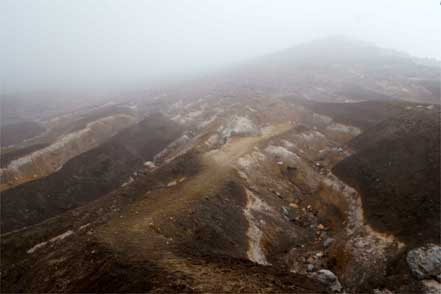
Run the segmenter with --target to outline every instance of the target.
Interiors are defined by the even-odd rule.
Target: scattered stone
[[[144,166],[150,168],[154,168],[157,166],[153,163],[155,162],[150,161],[146,161],[145,163],[144,161]]]
[[[308,264],[307,267],[307,272],[313,272],[314,270],[314,265],[312,264]]]
[[[171,187],[176,185],[177,183],[177,181],[175,180],[170,182],[167,184],[167,187]]]
[[[299,157],[294,153],[281,146],[270,145],[264,150],[269,154],[271,154],[274,158],[278,160],[277,164],[282,165],[283,165],[284,161],[291,165],[296,163],[299,159]]]
[[[289,215],[289,211],[288,208],[284,207],[282,207],[282,211],[285,216],[288,216]]]
[[[379,290],[381,289],[374,289],[373,294],[393,294],[393,292],[387,289]]]
[[[332,238],[327,238],[324,242],[323,244],[325,247],[329,247],[335,240]]]
[[[289,206],[296,209],[300,207],[295,203],[290,203]]]
[[[336,275],[332,272],[326,269],[322,269],[312,274],[311,276],[318,281],[329,288],[331,291],[336,292],[341,292],[342,288],[342,287]]]
[[[428,245],[414,249],[408,252],[407,257],[407,262],[412,273],[417,279],[430,279],[437,276],[441,275],[441,247],[437,245],[430,244]]]
[[[326,229],[325,228],[324,225],[320,224],[318,226],[317,224],[317,229],[322,230]]]

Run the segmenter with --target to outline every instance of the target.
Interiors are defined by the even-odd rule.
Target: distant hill
[[[335,102],[374,100],[389,100],[393,99],[432,103],[439,103],[439,77],[441,73],[441,67],[432,63],[422,62],[404,53],[378,47],[371,44],[341,37],[335,37],[315,41],[290,48],[252,60],[234,68],[227,69],[222,72],[164,91],[165,96],[184,98],[223,96],[230,97],[270,96],[274,97],[292,96],[308,100]]]

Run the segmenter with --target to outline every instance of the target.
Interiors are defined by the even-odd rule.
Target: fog
[[[148,1],[78,0],[72,1],[2,0],[0,10],[0,32],[1,84],[3,93],[67,89],[130,89],[148,87],[158,82],[190,77],[242,62],[248,59],[316,39],[332,35],[343,35],[406,52],[416,56],[441,58],[440,38],[441,34],[439,18],[441,7],[439,1],[429,0],[326,1],[260,0],[164,0]]]

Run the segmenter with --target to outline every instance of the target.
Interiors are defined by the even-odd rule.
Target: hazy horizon
[[[326,1],[303,2],[283,1],[131,1],[7,1],[2,2],[1,38],[3,42],[0,55],[2,59],[1,84],[3,93],[55,90],[79,90],[96,89],[100,90],[141,89],[166,81],[188,78],[240,63],[256,57],[276,52],[303,43],[330,36],[341,35],[410,54],[414,56],[441,59],[439,14],[440,2],[432,1],[341,1],[337,3]]]

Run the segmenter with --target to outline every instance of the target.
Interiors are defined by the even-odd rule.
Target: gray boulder
[[[436,278],[441,275],[441,247],[437,245],[430,244],[414,249],[408,252],[406,259],[411,272],[416,278],[421,280],[426,279]]]
[[[312,278],[318,281],[329,289],[334,292],[340,292],[342,291],[342,287],[336,275],[332,272],[326,269],[323,269],[316,272],[311,275]]]

